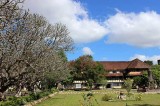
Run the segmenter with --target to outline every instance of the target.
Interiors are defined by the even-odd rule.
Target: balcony
[[[107,80],[107,82],[125,82],[122,80]]]

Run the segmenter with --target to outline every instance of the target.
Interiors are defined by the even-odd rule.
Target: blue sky
[[[160,35],[160,5],[159,7],[160,1],[158,0],[99,0],[45,0],[45,4],[43,0],[37,0],[35,1],[31,0],[26,0],[25,7],[31,9],[31,12],[38,13],[43,15],[52,23],[60,22],[65,24],[68,28],[70,32],[70,36],[72,37],[75,42],[75,51],[67,53],[68,60],[73,60],[84,54],[89,54],[93,56],[94,60],[103,61],[124,61],[131,60],[135,58],[138,58],[142,60],[152,60],[155,64],[157,59],[160,59],[160,41],[159,43]]]
[[[76,46],[78,50],[75,51],[74,55],[72,54],[68,54],[68,58],[72,60],[82,55],[83,52],[80,50],[85,46],[91,48],[91,49],[93,52],[94,53],[93,56],[95,60],[107,60],[116,61],[127,60],[131,59],[134,55],[139,54],[151,57],[155,55],[159,55],[160,53],[160,49],[157,47],[145,48],[137,47],[125,44],[116,44],[118,43],[110,44],[106,44],[105,42],[107,38],[108,37],[105,37],[100,40],[95,42],[94,42]],[[117,9],[124,12],[134,12],[136,13],[148,11],[156,11],[158,14],[160,11],[160,6],[159,8],[160,1],[152,0],[141,0],[137,1],[133,0],[99,0],[80,0],[80,1],[85,8],[86,8],[88,12],[91,17],[100,21],[104,21],[105,19],[111,15],[117,14],[116,13],[116,9]]]

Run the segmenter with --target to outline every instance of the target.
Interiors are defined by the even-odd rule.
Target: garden
[[[160,98],[160,94],[156,92],[137,93],[137,90],[131,89],[136,87],[148,89],[150,88],[159,90],[160,86],[160,65],[155,65],[151,64],[151,68],[153,76],[152,82],[147,77],[152,74],[143,73],[133,78],[127,77],[124,75],[122,89],[106,89],[108,81],[107,74],[109,73],[100,62],[95,61],[91,55],[83,55],[72,61],[69,61],[67,58],[66,53],[71,52],[75,49],[74,46],[74,41],[71,37],[67,25],[60,23],[51,24],[45,17],[38,14],[35,14],[23,8],[24,0],[0,0],[0,73],[0,106],[68,106],[160,106],[160,102],[158,99]],[[80,91],[74,91],[78,89]],[[100,89],[98,90],[92,90],[94,89]]]
[[[93,90],[92,93],[89,91],[64,91],[60,92],[55,96],[44,101],[36,105],[37,106],[160,106],[160,101],[157,99],[160,98],[160,94],[155,94],[147,93],[149,94],[143,93],[137,93],[134,91],[133,90],[131,91],[132,95],[128,98],[128,96],[126,100],[124,100],[118,99],[119,92],[122,91],[126,94],[128,93],[124,91],[126,90],[120,89],[122,90],[111,90],[107,89],[109,90]]]

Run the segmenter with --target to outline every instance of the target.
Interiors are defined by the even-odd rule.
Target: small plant
[[[30,96],[32,99],[33,100],[38,100],[40,97],[40,93],[31,93]]]
[[[127,94],[129,97],[129,94],[132,88],[133,80],[129,78],[125,80],[124,83],[123,88],[125,88],[128,94]]]
[[[53,88],[52,87],[51,92],[55,93],[53,92],[58,92],[59,90],[55,88]]]
[[[108,101],[112,100],[112,96],[107,94],[106,94],[102,97],[102,101]]]
[[[91,93],[84,94],[82,95],[83,99],[83,101],[80,101],[81,105],[82,106],[94,106],[94,102],[96,102],[97,106],[98,104],[97,100],[94,96],[93,93],[89,92]]]
[[[132,93],[128,93],[126,96],[128,97],[125,99],[130,100],[134,100],[135,99],[135,95]]]
[[[142,94],[138,94],[135,98],[136,101],[141,101],[142,99]]]

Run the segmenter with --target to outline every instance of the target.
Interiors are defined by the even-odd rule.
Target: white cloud
[[[26,0],[25,3],[24,7],[27,8],[29,8],[31,12],[40,14],[44,16],[52,23],[60,22],[66,25],[68,28],[70,32],[70,36],[74,39],[75,42],[79,43],[83,43],[95,41],[100,39],[106,35],[107,31],[105,27],[101,25],[98,21],[91,19],[88,15],[87,11],[80,3],[73,0]]]
[[[160,14],[154,11],[149,11],[137,13],[128,13],[122,12],[118,10],[116,14],[111,16],[104,22],[100,22],[91,18],[88,14],[88,10],[84,8],[81,3],[74,0],[26,0],[24,6],[25,8],[29,8],[31,12],[36,13],[38,13],[44,16],[53,24],[57,22],[61,22],[67,26],[70,32],[70,36],[73,38],[76,43],[83,43],[92,42],[98,40],[102,38],[106,35],[108,35],[108,38],[107,43],[123,43],[135,46],[142,47],[160,47],[160,41],[159,43],[160,35]]]
[[[84,55],[93,55],[94,54],[92,50],[88,47],[84,47],[82,50]]]
[[[137,58],[143,61],[148,60],[153,61],[154,64],[157,64],[157,60],[159,60],[160,59],[160,55],[148,56],[137,54],[135,55],[129,59],[132,60],[136,58]]]
[[[160,35],[160,14],[159,14],[154,11],[143,12],[137,13],[126,13],[119,11],[116,14],[108,18],[105,22],[107,29],[108,27],[109,32],[108,37],[109,37],[107,43],[123,43],[140,47],[160,47],[160,41],[159,43]]]

